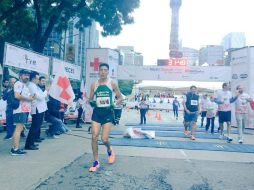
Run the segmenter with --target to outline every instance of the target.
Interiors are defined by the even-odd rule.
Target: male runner
[[[190,93],[189,91],[186,95],[186,97],[183,101],[184,113],[184,126],[185,128],[184,133],[187,137],[188,134],[189,136],[188,127],[191,126],[191,130],[190,139],[192,140],[196,140],[195,135],[197,123],[197,119],[200,112],[199,95],[197,95],[197,87],[195,86],[191,86],[190,89]]]
[[[101,63],[99,66],[99,79],[91,84],[90,99],[90,103],[94,108],[92,116],[92,147],[94,160],[93,164],[88,171],[94,172],[98,169],[100,165],[98,155],[98,143],[97,143],[100,130],[102,126],[102,135],[101,139],[103,143],[107,149],[108,159],[108,163],[110,164],[114,163],[115,159],[115,154],[110,143],[108,139],[109,133],[114,119],[113,108],[113,99],[114,95],[113,94],[114,92],[117,98],[116,105],[120,104],[122,100],[122,97],[116,82],[111,80],[108,76],[109,72],[109,65],[105,63]]]

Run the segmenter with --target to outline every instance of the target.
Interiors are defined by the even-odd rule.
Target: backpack
[[[9,99],[10,97],[10,102],[11,106],[13,109],[17,109],[18,108],[20,104],[20,100],[16,98],[15,99],[14,90],[12,89],[9,94],[10,95]]]
[[[10,102],[11,106],[14,110],[18,108],[20,104],[20,100],[15,97],[14,89],[12,89],[10,93],[9,92],[10,96],[9,99],[10,97]],[[24,88],[24,84],[20,93],[21,94]]]

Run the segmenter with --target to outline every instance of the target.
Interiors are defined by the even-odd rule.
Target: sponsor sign
[[[80,80],[81,74],[81,67],[77,65],[72,64],[58,59],[56,59],[54,57],[53,62],[53,69],[52,74],[55,75],[56,75],[57,72],[61,65],[62,66],[63,64],[66,73],[68,77],[68,78],[78,80]]]
[[[48,75],[49,67],[49,58],[40,54],[33,52],[29,50],[26,50],[10,44],[6,43],[5,50],[5,55],[4,64],[10,66],[16,67],[18,68],[30,70],[35,71]]]

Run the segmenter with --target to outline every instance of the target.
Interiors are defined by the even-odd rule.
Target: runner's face
[[[107,67],[105,66],[103,66],[99,68],[99,74],[101,79],[106,79],[109,73],[109,71]]]
[[[192,89],[191,87],[191,93],[194,94],[197,92],[197,88],[193,87]]]

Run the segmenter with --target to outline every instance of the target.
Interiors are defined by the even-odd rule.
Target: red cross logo
[[[94,71],[98,71],[99,69],[100,61],[99,63],[99,58],[94,58],[94,62],[90,62],[90,66],[94,68]]]
[[[70,85],[70,83],[67,77],[66,76],[62,77],[61,76],[58,78],[57,85],[59,86],[63,89],[61,93],[60,92],[60,97],[66,100],[69,100],[71,97],[67,91],[67,90]]]

